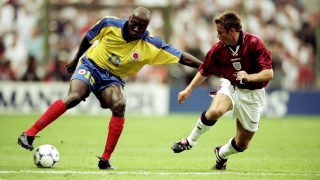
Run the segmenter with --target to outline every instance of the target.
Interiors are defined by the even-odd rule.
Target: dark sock
[[[234,137],[231,142],[231,144],[234,149],[239,152],[243,152],[245,150],[241,149],[238,145],[237,147],[235,139]]]
[[[212,126],[218,121],[216,120],[208,120],[205,116],[206,111],[204,111],[201,115],[201,121],[204,125],[208,126]]]

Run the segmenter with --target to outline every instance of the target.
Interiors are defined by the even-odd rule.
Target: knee
[[[121,117],[123,117],[125,112],[126,104],[127,103],[123,100],[118,100],[120,101],[115,102],[110,109],[111,109],[112,112],[114,116]]]
[[[80,95],[77,93],[72,93],[70,94],[66,97],[64,102],[65,102],[67,109],[73,108],[74,107],[80,103],[84,98]]]
[[[217,119],[221,117],[224,113],[224,111],[219,109],[215,109],[211,110],[208,110],[207,113],[207,118],[210,119]]]

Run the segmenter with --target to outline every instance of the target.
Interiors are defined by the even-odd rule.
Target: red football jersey
[[[261,82],[247,82],[243,83],[243,84],[236,80],[236,72],[243,70],[250,74],[257,73],[265,69],[272,69],[272,60],[270,51],[266,47],[261,39],[251,34],[245,32],[241,32],[239,37],[238,46],[236,49],[231,49],[228,45],[224,45],[221,41],[213,45],[206,55],[204,63],[199,67],[199,72],[204,76],[214,75],[218,77],[222,77],[230,80],[232,84],[240,88],[247,89],[260,89],[266,86],[269,81]]]

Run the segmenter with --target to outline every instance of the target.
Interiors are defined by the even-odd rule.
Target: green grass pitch
[[[87,115],[75,116],[66,114],[58,119],[46,129],[38,134],[41,137],[35,140],[35,147],[44,144],[51,144],[58,148],[60,155],[60,163],[53,169],[39,169],[33,163],[33,152],[22,149],[17,143],[17,138],[21,132],[31,126],[38,115],[0,115],[0,180],[5,179],[140,179],[175,179],[272,179],[320,179],[320,117],[296,116],[277,118],[271,118],[263,117],[260,124],[260,129],[253,139],[247,151],[229,157],[227,171],[212,170],[215,160],[213,148],[218,145],[225,144],[235,133],[235,122],[227,117],[221,118],[216,125],[200,138],[197,145],[191,150],[175,155],[170,148],[175,141],[188,135],[198,118],[198,114],[178,114],[162,117],[140,116],[127,116],[123,133],[111,160],[112,165],[116,167],[116,171],[107,171],[99,170],[97,166],[98,159],[96,156],[101,154],[104,148],[109,120],[109,116],[91,116]]]

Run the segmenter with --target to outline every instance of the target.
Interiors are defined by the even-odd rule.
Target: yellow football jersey
[[[172,45],[166,43],[160,38],[151,36],[148,31],[147,31],[141,35],[140,39],[128,42],[124,38],[127,34],[127,33],[124,27],[128,25],[128,21],[112,17],[105,17],[94,25],[87,33],[86,36],[92,45],[95,41],[99,41],[93,45],[88,50],[86,56],[91,59],[100,67],[107,70],[111,73],[122,78],[130,76],[138,72],[145,64],[154,65],[176,63],[179,61],[182,55],[182,51],[174,48]]]

